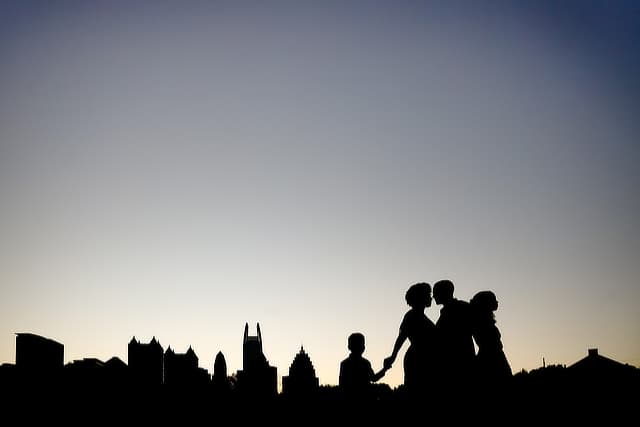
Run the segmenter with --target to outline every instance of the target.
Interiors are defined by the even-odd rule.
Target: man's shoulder
[[[454,299],[452,302],[452,307],[454,307],[458,309],[467,309],[471,306],[470,305],[468,301],[458,299]]]

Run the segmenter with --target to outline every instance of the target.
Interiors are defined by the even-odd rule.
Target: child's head
[[[348,338],[348,348],[351,352],[355,354],[360,355],[364,352],[365,346],[365,336],[361,333],[357,332],[351,334]]]

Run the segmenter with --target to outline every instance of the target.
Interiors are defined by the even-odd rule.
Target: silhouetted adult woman
[[[425,315],[424,310],[431,305],[432,300],[431,293],[431,286],[427,283],[418,283],[411,286],[405,294],[405,300],[411,308],[404,316],[399,329],[399,333],[393,347],[392,354],[383,361],[386,369],[390,368],[394,362],[400,349],[407,339],[411,343],[404,356],[404,384],[408,392],[413,396],[424,394],[429,379],[428,375],[434,367],[436,351],[435,347],[436,331],[434,323]]]
[[[512,371],[503,350],[503,346],[501,340],[501,335],[497,327],[494,312],[498,307],[498,302],[495,295],[492,291],[480,291],[474,295],[470,302],[472,313],[472,325],[473,335],[478,349],[475,361],[475,368],[477,379],[486,385],[493,386],[498,386],[502,384],[512,376]]]

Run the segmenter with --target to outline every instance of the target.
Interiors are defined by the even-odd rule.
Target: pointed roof
[[[191,346],[189,346],[189,347],[186,353],[185,352],[186,357],[191,358],[191,359],[196,361],[197,364],[198,358],[195,352]]]
[[[154,346],[160,348],[158,349],[162,349],[162,345],[160,344],[159,339],[158,341],[154,335],[152,338],[152,339],[149,344],[150,346]]]
[[[301,346],[300,351],[296,355],[289,368],[290,375],[297,373],[306,373],[304,374],[315,376],[315,370],[312,362],[308,354],[304,350],[302,346]]]
[[[225,358],[222,352],[220,350],[215,357],[214,366],[214,375],[218,375],[225,376],[226,378],[227,372],[227,367]]]
[[[625,369],[629,366],[604,356],[600,355],[597,348],[588,349],[588,355],[582,359],[569,366],[569,368],[575,369],[596,370]]]

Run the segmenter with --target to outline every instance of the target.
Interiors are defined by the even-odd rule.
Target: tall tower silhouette
[[[265,366],[269,366],[267,360],[263,352],[261,332],[259,322],[257,325],[257,336],[250,336],[248,333],[248,323],[245,324],[243,343],[243,369],[246,370],[258,369]]]
[[[319,380],[316,376],[315,370],[312,362],[309,356],[301,345],[299,353],[295,357],[289,369],[289,375],[282,378],[282,390],[283,394],[287,395],[308,396],[319,389]]]
[[[243,369],[237,372],[238,389],[241,393],[249,395],[253,397],[269,397],[277,395],[277,368],[270,366],[263,352],[262,337],[259,322],[257,325],[257,336],[250,336],[248,329],[248,322],[245,326],[243,340]]]
[[[223,394],[229,392],[231,389],[231,383],[227,373],[227,366],[225,358],[222,352],[220,350],[215,357],[213,373],[212,380],[212,384],[214,392],[218,394]]]
[[[214,363],[214,371],[213,378],[216,379],[218,378],[227,380],[227,367],[226,360],[222,352],[220,350],[216,356]]]

